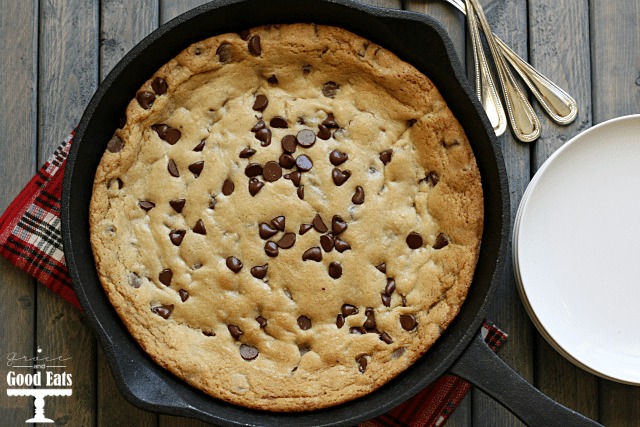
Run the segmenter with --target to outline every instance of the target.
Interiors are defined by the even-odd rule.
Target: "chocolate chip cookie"
[[[180,378],[216,398],[247,407],[276,411],[305,411],[334,405],[365,395],[399,374],[430,348],[459,311],[473,278],[483,226],[483,197],[479,171],[465,133],[431,80],[384,48],[340,28],[310,24],[261,26],[238,34],[223,34],[192,44],[156,72],[133,97],[126,111],[126,122],[114,133],[97,170],[90,210],[91,241],[99,277],[109,299],[134,338],[154,360]]]

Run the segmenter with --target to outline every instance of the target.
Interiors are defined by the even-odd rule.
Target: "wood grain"
[[[158,26],[159,18],[159,5],[157,0],[147,0],[134,2],[123,0],[102,0],[100,14],[101,18],[100,27],[100,80],[104,79],[108,73],[113,67],[130,49]],[[157,414],[144,411],[137,408],[124,399],[117,387],[103,351],[99,348],[97,360],[97,426],[121,426],[131,424],[135,419],[135,426],[148,427],[156,426],[158,422]]]
[[[624,1],[602,2],[592,1],[590,5],[592,77],[593,121],[596,124],[615,117],[640,113],[640,34],[640,2]],[[600,422],[608,426],[640,426],[640,388],[599,379],[599,402]]]
[[[4,211],[23,186],[28,182],[35,171],[37,132],[35,124],[37,115],[37,33],[38,23],[37,6],[28,2],[11,2],[0,12],[0,44],[4,60],[0,60],[0,93],[0,105],[9,106],[0,115],[0,132],[2,139],[0,146],[0,158],[9,160],[0,162],[0,174],[3,178],[3,184],[0,188],[0,211]],[[0,312],[3,316],[3,325],[0,329],[0,339],[3,358],[14,351],[18,357],[26,355],[30,357],[34,356],[35,304],[35,281],[4,259],[0,259]],[[25,420],[33,416],[33,399],[28,397],[9,397],[3,389],[0,393],[0,420],[7,425],[23,425]],[[10,368],[3,362],[0,374],[4,380],[11,369],[16,373],[33,373],[33,369]]]
[[[0,132],[4,139],[0,145],[0,158],[10,160],[0,162],[0,174],[5,182],[0,187],[0,212],[5,210],[11,201],[31,178],[36,169],[37,115],[38,23],[38,6],[27,2],[11,2],[4,7],[0,17],[0,58],[12,58],[0,62],[0,75],[5,77],[0,80],[0,104],[4,107],[0,119]],[[0,311],[3,315],[3,326],[0,330],[0,342],[4,357],[13,352],[19,356],[34,356],[35,306],[35,282],[3,258],[0,261]],[[0,394],[0,420],[7,425],[21,425],[32,416],[32,399],[25,397],[9,397],[3,390]],[[0,374],[5,379],[10,370],[19,373],[32,373],[33,369],[11,369],[3,362]]]
[[[532,169],[534,173],[550,155],[571,138],[589,127],[592,121],[591,100],[591,73],[589,37],[588,12],[582,0],[529,0],[529,11],[530,61],[536,68],[566,90],[575,98],[579,108],[578,118],[571,125],[559,126],[550,119],[536,102],[533,106],[541,121],[542,135],[533,147]],[[598,383],[594,376],[574,366],[555,351],[540,334],[536,333],[535,358],[535,383],[538,388],[553,399],[593,419],[598,419]]]
[[[533,383],[533,343],[534,339],[533,328],[523,308],[517,292],[512,266],[510,246],[506,272],[502,282],[496,291],[486,316],[509,334],[509,340],[500,352],[500,357],[527,380]],[[482,4],[492,29],[495,33],[523,58],[528,58],[527,9],[527,0],[515,0],[507,2],[482,0]],[[530,159],[530,146],[515,139],[509,129],[500,139],[509,181],[512,224],[520,200],[529,181]],[[473,407],[474,425],[502,425],[517,426],[522,424],[516,417],[479,390],[473,389]]]
[[[98,80],[98,39],[99,17],[98,3],[81,0],[49,0],[40,4],[39,86],[38,123],[39,137],[38,150],[40,163],[50,155],[56,147],[78,122],[86,105],[96,89]],[[95,426],[96,384],[96,348],[95,341],[82,315],[73,307],[61,300],[59,296],[42,286],[37,287],[37,343],[48,354],[73,358],[66,363],[68,372],[73,375],[73,397],[52,398],[46,414],[59,425]]]

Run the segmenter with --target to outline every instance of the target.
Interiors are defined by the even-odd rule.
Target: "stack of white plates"
[[[593,127],[577,136],[557,150],[539,169],[524,194],[516,217],[513,238],[513,261],[521,298],[533,322],[541,334],[559,353],[584,370],[611,380],[640,386],[640,114],[618,118]]]

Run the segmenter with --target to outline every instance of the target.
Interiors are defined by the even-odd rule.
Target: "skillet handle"
[[[553,426],[562,427],[569,426],[602,427],[600,424],[558,403],[543,394],[512,369],[495,354],[478,334],[450,369],[451,373],[465,379],[485,392],[502,404],[526,424],[532,427],[545,426]]]

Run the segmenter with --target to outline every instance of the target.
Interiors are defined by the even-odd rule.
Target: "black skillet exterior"
[[[502,156],[496,138],[467,80],[448,36],[435,20],[420,14],[372,7],[350,0],[218,0],[195,9],[169,22],[148,36],[121,60],[100,86],[84,113],[67,164],[63,189],[62,212],[63,239],[68,267],[80,301],[95,333],[104,349],[120,390],[129,401],[146,410],[196,418],[219,425],[276,425],[281,426],[328,425],[352,425],[383,413],[411,397],[447,370],[477,334],[493,290],[501,279],[505,263],[509,224],[509,206],[508,187]],[[482,176],[485,199],[485,223],[481,253],[472,288],[459,315],[428,353],[405,372],[378,390],[362,398],[327,409],[298,413],[273,413],[246,409],[214,399],[189,386],[155,364],[130,336],[106,297],[99,282],[89,241],[88,212],[95,170],[126,106],[142,83],[162,65],[191,43],[221,33],[238,31],[258,25],[290,22],[312,22],[343,27],[384,46],[415,66],[432,79],[463,126],[471,142]]]

